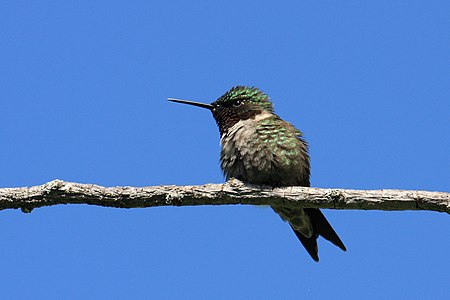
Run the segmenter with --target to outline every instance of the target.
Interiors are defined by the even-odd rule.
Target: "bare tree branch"
[[[364,190],[330,189],[299,187],[273,188],[262,186],[247,185],[237,180],[233,179],[223,184],[209,184],[198,186],[161,186],[139,187],[103,187],[98,185],[73,183],[56,180],[39,186],[16,188],[0,188],[0,210],[14,208],[20,208],[25,212],[30,212],[33,208],[62,204],[83,204],[122,208],[137,208],[159,206],[181,206],[239,204],[266,205],[283,203],[289,205],[300,207],[371,210],[426,210],[450,213],[450,193],[421,191],[395,190]]]

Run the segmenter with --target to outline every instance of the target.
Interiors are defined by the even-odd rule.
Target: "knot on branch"
[[[63,190],[62,189],[63,186],[64,188],[65,183],[63,180],[55,179],[57,180],[53,180],[43,185],[43,189],[46,193],[50,193],[53,191]]]
[[[183,201],[184,195],[184,194],[177,190],[173,190],[175,191],[168,191],[165,197],[165,204],[170,205],[181,206]]]
[[[229,186],[231,188],[241,188],[245,186],[245,183],[235,178],[231,178],[231,179],[224,183],[224,186]]]
[[[333,201],[333,208],[336,209],[338,204],[339,203],[345,200],[345,198],[343,194],[340,190],[332,189],[328,194],[327,196]]]

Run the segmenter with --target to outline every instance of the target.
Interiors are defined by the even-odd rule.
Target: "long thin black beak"
[[[213,106],[209,104],[198,102],[190,101],[186,100],[182,100],[173,98],[168,98],[169,101],[173,102],[186,104],[195,106],[205,108],[210,110],[213,109]]]

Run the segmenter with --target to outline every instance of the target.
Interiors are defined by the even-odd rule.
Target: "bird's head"
[[[174,102],[183,103],[209,109],[212,113],[215,119],[221,133],[222,134],[229,128],[241,120],[246,120],[254,117],[260,114],[267,113],[273,114],[273,106],[267,94],[264,93],[256,87],[240,86],[236,86],[227,91],[226,93],[210,104],[170,98],[167,100]]]

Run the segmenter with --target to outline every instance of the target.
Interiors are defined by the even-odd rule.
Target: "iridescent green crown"
[[[256,87],[242,86],[235,86],[228,91],[214,102],[211,105],[231,106],[244,101],[250,104],[255,104],[262,107],[264,109],[272,111],[273,107],[271,102],[269,96],[257,88]]]

